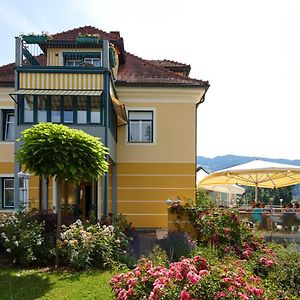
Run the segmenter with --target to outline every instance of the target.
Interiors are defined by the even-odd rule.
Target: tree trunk
[[[61,231],[61,197],[62,185],[62,181],[59,177],[57,180],[57,196],[56,211],[57,219],[56,238],[56,249],[55,266],[58,267],[59,265],[59,247]]]

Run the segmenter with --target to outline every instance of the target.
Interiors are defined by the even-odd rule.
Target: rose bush
[[[114,262],[119,261],[126,251],[128,241],[124,233],[118,231],[111,225],[100,225],[99,223],[82,225],[82,221],[78,220],[69,226],[62,225],[60,249],[61,254],[67,264],[78,269],[84,269],[91,266],[96,267],[110,267]]]
[[[235,260],[229,259],[220,261],[213,265],[209,265],[204,257],[196,256],[193,258],[185,258],[178,262],[172,263],[168,269],[162,266],[154,266],[150,260],[143,259],[135,269],[129,272],[116,275],[111,279],[110,283],[117,299],[121,300],[124,299],[130,300],[137,299],[160,299],[164,300],[171,299],[173,300],[178,299],[192,300],[199,299],[216,300],[221,299],[241,299],[245,300],[266,299],[284,299],[285,295],[264,288],[260,278],[252,274],[248,268],[246,260]]]

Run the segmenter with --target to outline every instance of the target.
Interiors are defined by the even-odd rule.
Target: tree
[[[22,143],[16,155],[17,159],[25,170],[36,176],[55,177],[57,181],[57,205],[56,209],[57,213],[56,252],[56,266],[59,263],[58,246],[60,239],[61,217],[61,187],[63,181],[70,181],[78,183],[95,179],[107,172],[108,168],[106,157],[108,150],[102,143],[99,138],[90,135],[80,130],[70,128],[61,124],[45,123],[41,123],[23,131],[19,140]]]

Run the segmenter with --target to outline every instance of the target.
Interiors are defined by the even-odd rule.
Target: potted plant
[[[79,34],[76,38],[76,42],[79,43],[98,43],[99,41],[99,34]]]
[[[51,39],[51,36],[46,32],[42,32],[41,34],[37,34],[33,33],[25,34],[21,35],[22,39],[28,44],[39,44],[44,43],[50,39]]]

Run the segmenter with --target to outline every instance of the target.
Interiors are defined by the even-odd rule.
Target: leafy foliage
[[[83,180],[87,180],[98,177],[106,172],[108,168],[108,164],[105,159],[105,155],[108,153],[108,149],[104,147],[99,139],[80,130],[70,128],[61,124],[45,123],[41,123],[23,131],[19,140],[23,143],[17,153],[17,160],[31,173],[38,176],[56,176],[61,179],[79,182]]]
[[[35,221],[31,219],[29,214],[21,212],[14,215],[2,215],[0,219],[0,257],[7,260],[9,263],[13,263],[21,265],[28,265],[39,262],[39,258],[42,254],[44,239],[42,235],[44,228],[44,223]],[[49,256],[49,251],[47,251]]]
[[[102,227],[99,223],[93,224],[87,224],[83,225],[80,220],[79,220],[69,226],[62,226],[60,249],[62,255],[65,259],[66,263],[78,269],[85,269],[92,266],[101,268],[106,267],[111,267],[116,261],[120,261],[121,257],[126,252],[128,240],[123,232],[116,232],[116,229],[111,225],[107,226],[102,224]]]

